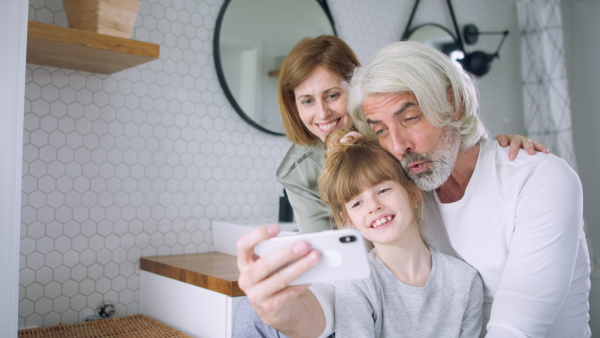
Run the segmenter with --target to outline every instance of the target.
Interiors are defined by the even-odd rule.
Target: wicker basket
[[[56,326],[18,330],[18,338],[114,338],[168,338],[172,337],[185,338],[191,338],[191,337],[163,324],[143,315],[134,315],[123,317],[106,319],[73,324],[61,324]]]
[[[139,0],[63,0],[65,10],[69,27],[82,30],[92,31],[98,33],[126,38],[130,38],[140,4]]]

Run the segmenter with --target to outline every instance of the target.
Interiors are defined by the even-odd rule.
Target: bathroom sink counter
[[[240,296],[244,296],[243,292],[239,287],[237,282],[239,273],[236,262],[237,257],[223,253],[213,252],[208,253],[188,254],[166,256],[146,257],[142,257],[140,261],[140,269],[196,286],[232,297]]]
[[[187,254],[166,256],[144,257],[140,258],[140,312],[169,326],[194,337],[232,337],[233,315],[238,302],[246,296],[239,288],[237,282],[239,275],[236,262],[237,256],[215,252],[209,253]]]

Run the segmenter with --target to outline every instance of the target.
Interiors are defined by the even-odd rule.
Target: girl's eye
[[[361,205],[362,201],[356,201],[356,202],[352,204],[352,208],[353,208],[357,207]]]
[[[379,194],[382,194],[389,191],[390,190],[392,189],[390,188],[384,188],[380,190],[379,189]]]

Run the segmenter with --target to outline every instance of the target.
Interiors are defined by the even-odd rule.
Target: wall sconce
[[[499,51],[509,31],[497,32],[479,32],[478,28],[473,24],[468,24],[464,28],[461,36],[455,16],[453,8],[450,0],[446,0],[451,16],[454,30],[454,34],[448,29],[436,23],[427,23],[412,27],[411,26],[416,10],[421,0],[415,0],[415,4],[413,8],[408,22],[401,40],[414,40],[423,42],[431,45],[449,55],[453,52],[457,51],[462,53],[462,58],[456,59],[462,66],[467,71],[475,76],[480,77],[486,74],[491,69],[491,63],[495,58],[499,58]],[[472,45],[478,41],[480,35],[504,35],[496,51],[492,54],[487,53],[479,50],[469,53],[465,51],[464,44]]]
[[[473,24],[468,24],[463,29],[463,35],[465,43],[471,45],[477,43],[479,35],[503,35],[502,39],[495,53],[491,54],[478,50],[471,53],[465,53],[465,57],[460,62],[466,70],[479,77],[485,74],[490,70],[492,60],[499,57],[499,51],[506,37],[509,33],[508,29],[502,32],[479,32],[478,28]]]

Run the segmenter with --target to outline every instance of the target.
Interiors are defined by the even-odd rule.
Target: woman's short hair
[[[421,231],[423,206],[422,192],[415,183],[408,178],[397,159],[382,148],[377,140],[368,136],[352,137],[343,143],[339,142],[349,130],[338,129],[333,131],[325,139],[326,155],[325,166],[319,178],[319,187],[321,199],[331,207],[334,218],[339,228],[343,228],[345,223],[341,213],[347,217],[346,203],[366,189],[386,181],[394,181],[401,185],[407,192],[412,205],[416,206],[413,221]]]
[[[341,39],[335,36],[323,35],[315,38],[304,38],[292,49],[284,61],[279,75],[278,92],[279,109],[287,138],[296,144],[305,145],[313,144],[318,138],[307,129],[300,118],[295,99],[294,88],[307,78],[318,65],[335,74],[339,74],[343,78],[348,80],[355,67],[360,65],[358,59],[350,47]]]
[[[364,134],[373,134],[365,119],[362,106],[366,97],[375,94],[413,92],[427,120],[437,127],[452,125],[458,129],[462,138],[462,150],[473,146],[481,139],[487,137],[487,131],[478,114],[478,93],[473,79],[470,75],[443,53],[422,43],[411,41],[398,41],[388,45],[378,52],[374,58],[365,66],[356,68],[350,84],[348,109],[358,129]],[[459,120],[454,120],[455,112],[463,112]],[[453,103],[449,101],[449,94],[454,98]]]

